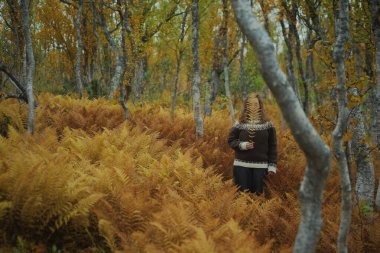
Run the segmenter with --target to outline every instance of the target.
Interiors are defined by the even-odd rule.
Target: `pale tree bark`
[[[373,210],[373,205],[375,190],[375,182],[374,167],[372,161],[371,152],[368,144],[366,140],[367,135],[364,123],[363,115],[361,109],[362,107],[361,103],[353,108],[352,113],[354,121],[353,130],[352,149],[354,154],[356,165],[356,186],[355,190],[359,206],[364,204],[372,210]],[[353,50],[356,62],[355,67],[356,77],[359,79],[362,75],[362,59],[360,47],[358,43],[355,43]],[[350,91],[351,96],[359,98],[359,93],[357,88],[351,88]],[[359,22],[355,25],[360,26]]]
[[[171,118],[173,121],[174,117],[175,101],[176,99],[178,87],[179,75],[181,68],[181,63],[184,51],[183,41],[185,36],[186,21],[187,19],[188,10],[186,10],[183,16],[181,27],[181,33],[179,37],[179,52],[177,58],[176,74],[174,83],[173,88],[172,100],[171,109]]]
[[[228,105],[230,114],[230,118],[232,123],[235,121],[234,118],[234,110],[231,98],[229,79],[228,66],[228,21],[229,15],[228,4],[228,0],[223,0],[223,31],[222,29],[223,37],[223,63],[224,79],[225,93],[228,101]]]
[[[335,17],[335,26],[337,30],[335,31],[337,39],[334,49],[333,54],[334,61],[336,65],[336,69],[337,85],[336,85],[338,109],[338,118],[336,126],[332,134],[334,154],[337,160],[340,174],[341,189],[342,193],[341,197],[342,199],[338,240],[338,252],[344,253],[347,252],[347,236],[349,231],[351,219],[351,184],[345,152],[343,146],[343,136],[347,130],[347,124],[349,113],[347,105],[347,98],[345,82],[346,82],[346,74],[344,62],[344,47],[349,38],[349,0],[340,0],[337,14],[339,15]]]
[[[75,76],[77,87],[79,94],[80,98],[84,97],[83,96],[83,87],[81,73],[81,60],[82,46],[81,25],[81,18],[83,7],[83,0],[79,0],[79,4],[76,15],[74,24],[77,36],[77,50],[75,68]]]
[[[263,27],[259,23],[257,19],[251,11],[248,2],[244,0],[233,0],[232,4],[237,21],[243,32],[247,37],[251,45],[256,52],[261,66],[260,71],[265,81],[271,90],[278,103],[291,131],[299,145],[305,154],[307,159],[307,165],[304,178],[301,186],[299,195],[301,204],[301,220],[294,247],[294,252],[314,252],[318,241],[322,223],[321,210],[323,191],[326,179],[328,175],[330,163],[330,152],[329,148],[323,141],[308,119],[302,108],[299,101],[290,85],[289,84],[285,74],[280,69],[275,52],[273,43]]]
[[[375,58],[376,66],[376,85],[374,88],[374,113],[372,122],[372,126],[373,132],[376,137],[375,140],[376,140],[375,144],[377,145],[379,152],[380,150],[380,2],[377,0],[370,0],[370,5],[372,16],[373,27],[372,27],[374,35],[375,44],[376,50]]]
[[[199,9],[198,0],[192,0],[192,43],[193,65],[193,77],[192,81],[193,99],[193,106],[194,116],[196,127],[196,137],[203,137],[204,130],[203,121],[201,113],[200,96],[200,69],[199,46]]]
[[[127,0],[123,0],[123,5],[125,9],[123,13],[122,9],[121,2],[120,0],[118,2],[119,7],[119,11],[120,17],[122,21],[122,27],[121,31],[122,39],[121,44],[122,42],[122,50],[123,54],[122,63],[122,70],[121,77],[119,81],[119,89],[120,93],[119,98],[119,102],[124,112],[125,118],[127,121],[129,116],[129,111],[127,105],[125,104],[124,87],[123,83],[125,72],[126,74],[127,68],[127,63],[128,59],[127,59],[126,38],[126,34],[128,27],[128,11]]]
[[[100,18],[100,21],[103,32],[107,40],[107,41],[111,47],[115,56],[115,61],[116,65],[114,74],[111,79],[110,84],[110,92],[108,98],[109,100],[113,99],[114,95],[114,93],[119,85],[120,82],[122,78],[122,63],[120,59],[120,54],[117,46],[116,43],[111,36],[110,32],[107,27],[106,21],[103,13],[101,9],[99,14]],[[101,1],[101,8],[103,7],[103,1]]]
[[[32,44],[30,32],[29,11],[29,0],[21,0],[22,14],[24,35],[25,39],[26,47],[26,53],[28,66],[27,81],[27,86],[26,86],[28,101],[28,114],[29,112],[28,121],[28,132],[33,135],[34,129],[34,108],[35,106],[33,90],[33,81],[34,77],[35,63]]]
[[[373,209],[373,205],[375,189],[374,168],[371,155],[370,149],[366,140],[366,133],[363,119],[362,114],[360,108],[360,104],[354,108],[352,112],[355,124],[353,128],[353,133],[352,146],[356,164],[356,186],[355,190],[358,201],[360,207],[363,203],[372,210]],[[353,87],[352,92],[352,96],[359,96],[357,89]]]

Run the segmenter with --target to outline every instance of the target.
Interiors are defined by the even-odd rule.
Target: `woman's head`
[[[240,114],[239,121],[241,123],[253,123],[264,122],[268,121],[268,119],[265,113],[265,112],[262,99],[259,94],[255,93],[250,93],[244,101],[243,108],[243,109]]]

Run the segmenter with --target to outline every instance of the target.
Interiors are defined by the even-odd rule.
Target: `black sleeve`
[[[277,144],[276,135],[276,131],[274,127],[272,127],[269,129],[268,146],[268,164],[274,166],[276,166],[277,162]]]
[[[228,139],[228,143],[231,148],[237,151],[240,150],[239,147],[240,140],[239,139],[239,129],[235,127],[232,127],[232,129],[230,131]]]

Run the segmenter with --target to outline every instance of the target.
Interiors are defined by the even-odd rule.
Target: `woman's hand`
[[[249,151],[249,149],[253,149],[254,145],[253,147],[253,143],[247,143],[246,147]]]

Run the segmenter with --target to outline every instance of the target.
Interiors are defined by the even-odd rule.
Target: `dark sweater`
[[[235,123],[235,124],[230,131],[228,142],[229,146],[235,150],[235,159],[243,162],[256,163],[268,163],[268,165],[276,167],[277,159],[277,151],[276,132],[274,127],[271,122],[265,122],[265,123],[253,125],[245,124],[241,124]],[[253,140],[254,144],[254,148],[247,150],[242,150],[242,147],[238,145],[244,142],[252,142],[252,140],[249,140],[249,134],[248,129],[252,127],[255,129],[254,134]]]

